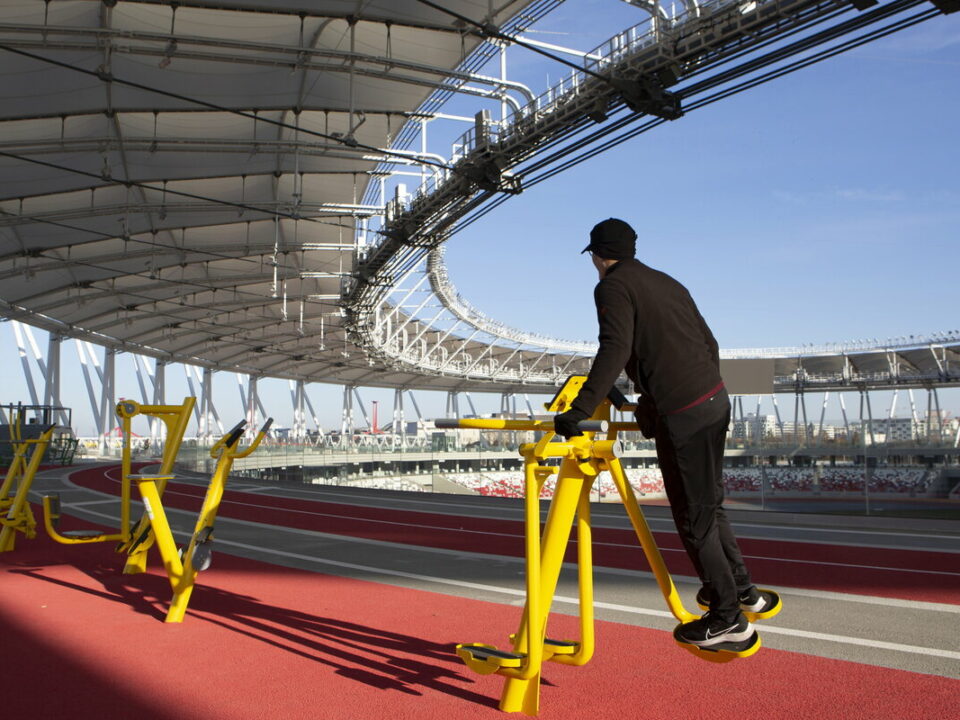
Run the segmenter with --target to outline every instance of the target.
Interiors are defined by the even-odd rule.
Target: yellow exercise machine
[[[142,405],[130,400],[122,400],[116,407],[123,435],[121,479],[121,514],[119,531],[114,533],[91,530],[58,530],[61,512],[60,496],[56,494],[44,496],[43,503],[45,527],[51,538],[62,544],[84,544],[117,541],[117,552],[130,552],[133,558],[131,547],[142,548],[142,573],[145,569],[146,553],[151,537],[149,521],[144,516],[135,527],[131,529],[131,481],[145,477],[154,478],[162,483],[158,492],[162,493],[171,475],[195,401],[195,397],[187,397],[181,405]],[[130,444],[132,419],[141,413],[162,420],[166,427],[166,438],[158,475],[133,475],[131,468],[131,451]],[[132,563],[128,558],[127,567]]]
[[[506,677],[499,708],[503,711],[538,714],[540,677],[543,661],[579,666],[588,662],[594,653],[593,588],[589,491],[600,472],[609,471],[670,611],[681,624],[699,617],[685,609],[621,465],[622,443],[616,439],[619,431],[638,431],[634,422],[610,422],[610,399],[599,405],[592,418],[579,423],[584,435],[556,442],[552,420],[472,419],[437,421],[437,428],[472,428],[490,430],[543,431],[540,441],[519,446],[524,462],[526,578],[526,601],[518,632],[510,637],[514,647],[508,651],[483,643],[458,644],[457,653],[469,668],[481,674],[497,673]],[[547,638],[547,622],[574,519],[577,529],[580,639],[574,640]],[[760,638],[756,632],[749,640],[703,648],[677,641],[682,647],[703,659],[719,663],[750,656],[760,648]],[[586,378],[572,375],[545,409],[556,414],[568,410]],[[540,492],[546,479],[557,474],[556,488],[541,535]],[[624,402],[617,405],[622,412],[634,409]],[[547,463],[560,459],[559,466]]]
[[[249,456],[258,446],[272,424],[272,417],[262,427],[249,447],[240,452],[239,443],[247,421],[242,421],[221,438],[210,450],[210,455],[217,463],[192,535],[187,547],[182,552],[178,549],[162,503],[159,482],[165,485],[170,476],[135,476],[142,496],[147,518],[173,590],[173,598],[165,622],[182,622],[193,590],[197,573],[208,568],[211,562],[214,524],[229,474],[235,459]]]
[[[51,425],[41,432],[37,438],[23,439],[23,411],[18,409],[13,415],[9,428],[12,457],[0,490],[0,536],[0,552],[13,551],[17,532],[23,533],[28,539],[36,538],[36,522],[28,497],[34,478],[52,438],[56,425]]]

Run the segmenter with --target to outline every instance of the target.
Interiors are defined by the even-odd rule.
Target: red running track
[[[757,584],[793,587],[960,605],[960,574],[956,554],[926,551],[889,549],[743,538],[739,543]],[[523,557],[523,522],[403,510],[392,510],[339,503],[286,498],[227,490],[220,508],[220,516],[266,524],[413,545],[518,557]],[[650,570],[632,530],[594,528],[594,561],[597,566],[626,569]],[[674,532],[654,534],[672,574],[696,575]],[[74,472],[70,479],[79,486],[112,494],[119,494],[119,481],[110,474],[119,470],[99,467]],[[194,485],[170,483],[164,496],[164,505],[198,512],[205,489]],[[571,542],[566,560],[576,562],[576,541]]]
[[[4,681],[3,717],[86,720],[434,720],[506,717],[495,708],[503,680],[496,675],[478,677],[465,668],[452,652],[455,642],[498,639],[494,635],[518,621],[515,607],[272,566],[221,553],[196,589],[184,624],[161,623],[171,593],[167,579],[156,570],[137,576],[121,576],[122,558],[108,545],[60,547],[42,535],[0,558],[0,626]],[[960,684],[957,680],[767,649],[746,663],[706,664],[674,645],[668,632],[598,621],[596,657],[585,668],[545,665],[540,717],[603,720],[743,720],[747,718],[797,718],[926,720],[954,715]],[[574,618],[556,614],[551,620],[551,634],[575,635]]]

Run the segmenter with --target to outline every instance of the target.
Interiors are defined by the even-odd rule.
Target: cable
[[[135,237],[135,235],[150,232],[155,235],[161,232],[175,232],[187,228],[168,228],[158,231],[142,231],[133,235],[120,236],[82,227],[27,215],[19,215],[0,209],[0,214],[12,218],[29,220],[36,223],[49,225],[96,236],[96,238],[80,242],[71,242],[68,248],[70,249],[105,240],[116,240],[123,236],[125,242],[135,243],[163,251],[195,254],[210,257],[214,259],[247,262],[259,265],[260,261],[251,256],[243,255],[230,255],[199,248],[193,246],[188,249]],[[20,257],[42,257],[52,260],[56,259],[43,254],[61,247],[57,246],[40,250],[38,255],[26,252],[0,256],[0,261]],[[302,247],[289,250],[281,250],[281,254],[302,251]],[[278,265],[285,269],[296,270],[296,268]],[[352,250],[352,246],[343,246],[343,250]],[[272,251],[257,255],[273,255]],[[353,229],[348,226],[342,226],[348,229]],[[269,222],[267,219],[259,222]]]
[[[0,49],[35,60],[94,77],[108,83],[115,83],[198,105],[215,111],[233,114],[260,122],[335,142],[347,147],[362,149],[409,160],[409,155],[382,149],[360,143],[355,140],[330,135],[266,118],[262,118],[254,114],[218,105],[210,102],[120,78],[105,70],[92,71],[64,62],[0,44]],[[450,171],[454,171],[452,167],[446,164],[424,158],[418,158],[418,162]]]
[[[104,182],[99,188],[108,188],[118,184],[128,187],[135,187],[160,193],[167,194],[260,213],[277,218],[284,218],[298,220],[345,229],[352,229],[349,225],[327,222],[308,216],[274,210],[267,210],[243,203],[219,199],[187,192],[175,190],[164,187],[157,187],[149,184],[131,180],[116,180],[94,173],[7,152],[0,150],[0,156],[65,172],[92,178]],[[93,190],[99,189],[95,187],[89,189]]]
[[[690,112],[775,79],[929,19],[939,14],[938,10],[928,10],[823,51],[814,56],[746,81],[734,87],[719,92],[685,107],[685,112]],[[616,137],[577,156],[568,161],[524,182],[524,187],[531,188],[549,178],[643,133],[664,122],[659,118]],[[679,92],[685,97],[725,82],[736,76],[735,70],[743,74],[757,68],[757,62],[766,59],[767,64],[783,59],[779,51],[744,67],[735,69],[719,77]],[[447,235],[448,237],[468,226],[510,198],[504,196],[456,225]],[[581,147],[608,133],[600,132],[578,141],[574,146]],[[572,145],[551,156],[548,161],[554,161],[566,155]],[[897,11],[920,4],[907,0]],[[620,127],[636,118],[629,116],[615,125]],[[539,162],[536,167],[544,167],[547,162]],[[856,23],[860,25],[879,19],[875,16],[866,23]],[[882,17],[891,14],[877,12]]]
[[[468,24],[472,25],[478,29],[477,34],[484,38],[492,37],[518,45],[534,52],[605,82],[612,84],[608,78],[573,62],[530,44],[515,37],[503,33],[491,23],[480,23],[455,11],[451,10],[429,0],[416,0],[419,2]]]

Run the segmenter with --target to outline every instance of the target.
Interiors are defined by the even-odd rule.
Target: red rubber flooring
[[[0,557],[0,651],[4,660],[3,718],[194,720],[405,718],[503,718],[496,706],[502,682],[498,676],[475,676],[452,653],[456,641],[491,641],[518,621],[518,608],[267,565],[218,553],[216,565],[203,574],[183,625],[162,623],[170,590],[166,579],[155,570],[140,576],[120,576],[121,558],[104,545],[63,547],[41,536]],[[955,680],[765,649],[749,661],[717,665],[701,662],[673,644],[668,633],[599,621],[597,655],[585,668],[547,665],[541,696],[541,718],[629,718],[739,720],[744,718],[923,719],[952,717],[960,697],[960,684]],[[551,635],[575,634],[572,618],[556,616]]]
[[[483,718],[505,718],[496,707],[503,681],[499,676],[477,676],[463,666],[452,651],[457,642],[484,641],[505,645],[520,616],[517,607],[274,566],[217,552],[214,566],[202,574],[183,625],[162,623],[172,591],[157,567],[141,576],[121,576],[122,560],[108,545],[60,546],[41,535],[33,541],[19,537],[16,551],[0,555],[0,648],[5,690],[0,718],[38,718],[176,720]],[[675,645],[667,632],[599,621],[595,659],[581,669],[547,663],[541,695],[541,718],[742,720],[746,718],[919,719],[952,717],[960,700],[959,680],[764,648],[750,660],[717,665],[700,661]],[[220,515],[390,541],[514,555],[522,551],[520,523],[411,512],[400,512],[228,491]],[[959,603],[954,555],[744,540],[753,567],[766,555],[762,581],[796,585],[805,577],[815,587]],[[597,564],[642,568],[643,559],[629,531],[598,531]],[[202,488],[172,483],[164,504],[197,510]],[[114,494],[119,485],[97,468],[72,474],[73,482]],[[575,618],[553,615],[550,636],[576,637]],[[686,571],[682,552],[665,553],[675,573]],[[67,516],[62,527],[92,527]],[[666,533],[657,540],[675,549],[677,540]]]

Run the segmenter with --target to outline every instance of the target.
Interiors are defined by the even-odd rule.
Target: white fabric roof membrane
[[[456,87],[457,73],[482,41],[455,19],[415,0],[264,2],[185,0],[175,3],[145,0],[40,2],[19,0],[0,4],[0,313],[61,334],[170,360],[244,372],[340,383],[443,387],[443,380],[378,367],[342,336],[338,301],[342,278],[352,270],[356,221],[376,210],[362,205],[366,185],[410,116],[433,94]],[[501,26],[534,4],[531,0],[445,0],[449,10]]]

